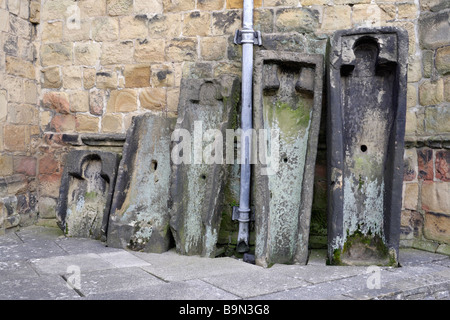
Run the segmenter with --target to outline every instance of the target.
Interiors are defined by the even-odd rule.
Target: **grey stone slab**
[[[15,279],[8,278],[6,279],[0,276],[0,300],[63,300],[80,299],[80,296],[73,290],[67,286],[65,281],[59,276],[27,277],[13,278]]]
[[[67,253],[52,241],[48,240],[36,240],[16,245],[6,246],[0,247],[0,261],[19,260],[35,259],[40,258],[44,258],[56,256],[66,255]]]
[[[64,236],[64,233],[60,229],[51,227],[35,226],[30,226],[16,231],[17,236],[24,242],[30,242],[40,240],[54,240]]]
[[[404,139],[405,129],[408,44],[408,35],[406,30],[394,27],[378,27],[374,28],[358,28],[336,31],[330,39],[328,62],[327,162],[329,186],[328,191],[328,255],[332,264],[360,265],[391,265],[396,264],[398,257],[403,174]]]
[[[181,79],[178,110],[178,117],[174,133],[172,152],[172,168],[169,209],[171,230],[179,253],[189,255],[199,255],[207,257],[214,257],[223,212],[225,187],[230,168],[227,156],[224,151],[229,150],[226,146],[227,129],[234,129],[239,99],[239,81],[237,77],[226,75],[217,78],[207,79]],[[182,151],[183,157],[178,157]]]
[[[313,193],[314,171],[316,158],[322,106],[323,66],[323,55],[263,50],[256,53],[255,62],[253,102],[254,107],[253,120],[255,131],[258,135],[258,160],[254,166],[254,186],[252,195],[255,208],[255,229],[256,233],[255,254],[256,263],[265,267],[274,263],[306,263],[308,252],[309,231]],[[271,138],[261,142],[264,132]]]
[[[3,235],[0,235],[0,247],[5,246],[15,245],[23,243],[23,242],[14,232],[10,232]]]
[[[175,125],[176,119],[150,113],[133,117],[127,136],[123,151],[123,157],[120,163],[117,181],[109,220],[107,241],[109,246],[149,252],[164,252],[169,249],[171,238],[169,226],[169,218],[168,207],[171,167],[171,134]]]
[[[420,250],[414,249],[405,249],[400,249],[399,256],[399,261],[402,266],[406,266],[415,265],[433,262],[438,261],[450,260],[448,256]]]
[[[159,285],[152,285],[147,287],[134,290],[117,291],[104,294],[96,294],[88,296],[87,299],[92,300],[106,300],[110,299],[119,300],[231,300],[240,299],[240,298],[230,293],[215,287],[198,279],[193,280],[172,282]]]
[[[315,265],[299,266],[301,265],[287,265],[275,264],[271,269],[287,276],[297,279],[299,279],[315,284],[323,282],[356,276],[357,275],[366,274],[366,267],[348,266],[337,266]]]
[[[55,240],[55,243],[69,254],[94,253],[99,253],[116,252],[124,249],[120,249],[108,247],[102,242],[97,240],[85,238],[77,238],[66,237]]]
[[[134,267],[130,268],[119,268],[104,270],[100,270],[84,273],[82,272],[80,276],[80,286],[79,291],[85,297],[97,294],[106,294],[119,291],[125,291],[134,290],[155,285],[163,285],[165,282],[139,268]],[[69,275],[64,278],[69,279]]]
[[[351,300],[353,299],[344,295],[348,290],[348,288],[342,285],[338,285],[332,281],[323,283],[287,290],[265,295],[260,296],[251,298],[257,300]]]
[[[178,281],[218,276],[243,272],[257,272],[262,268],[231,258],[208,258],[196,256],[185,256],[172,253],[168,253],[164,254],[149,254],[148,256],[140,255],[138,256],[151,264],[152,265],[141,268],[167,281]]]
[[[307,265],[326,265],[327,255],[327,253],[326,249],[314,249],[313,251],[312,249],[309,255]]]
[[[269,270],[262,268],[258,270],[235,272],[231,274],[219,275],[211,277],[201,279],[217,287],[243,298],[248,298],[291,289],[308,285],[309,283],[303,280],[294,278]]]
[[[100,253],[99,256],[104,260],[118,268],[133,267],[139,267],[151,265],[149,263],[126,251],[118,251],[116,252]]]
[[[107,261],[103,260],[99,255],[92,253],[87,253],[85,254],[69,255],[53,257],[41,259],[34,259],[30,260],[30,262],[38,273],[43,275],[48,274],[56,274],[63,275],[68,273],[68,268],[75,267],[79,268],[81,272],[89,272],[93,271],[111,269],[116,267]]]
[[[0,261],[0,277],[8,277],[11,279],[23,277],[36,276],[38,275],[36,271],[32,268],[31,264],[27,261]]]

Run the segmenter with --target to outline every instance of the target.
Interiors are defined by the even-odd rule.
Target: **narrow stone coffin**
[[[226,159],[226,129],[232,128],[236,121],[236,114],[240,90],[238,78],[224,76],[218,79],[182,79],[178,112],[178,119],[174,135],[172,153],[173,166],[171,188],[171,216],[170,225],[175,240],[177,252],[186,255],[199,255],[207,257],[214,257],[221,219],[224,188],[229,168]],[[233,138],[230,146],[234,150]]]
[[[120,163],[117,181],[110,215],[107,242],[110,247],[121,247],[141,251],[159,253],[167,251],[170,247],[171,237],[169,225],[169,217],[168,206],[171,168],[170,159],[170,138],[175,125],[176,118],[164,118],[160,116],[148,113],[133,117],[131,126],[128,131],[123,151],[123,157]]]
[[[255,184],[253,193],[254,197],[256,239],[255,256],[257,265],[268,266],[275,263],[306,263],[308,255],[308,243],[315,167],[322,102],[323,56],[289,52],[259,51],[255,60],[254,91],[254,126],[257,139],[253,149],[258,148],[253,158],[255,163],[254,178]]]
[[[60,228],[69,236],[91,238],[105,240],[109,215],[120,156],[115,153],[86,150],[73,150],[68,155],[61,181],[60,192],[56,210],[57,216],[57,222]]]
[[[400,230],[400,219],[402,192],[407,70],[408,37],[406,32],[392,27],[337,31],[331,39],[331,49],[329,58],[327,147],[328,151],[329,188],[328,205],[328,253],[330,264],[360,264],[393,265],[397,263]]]

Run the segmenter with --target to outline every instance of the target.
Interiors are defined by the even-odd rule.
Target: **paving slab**
[[[399,261],[402,266],[415,265],[437,261],[446,260],[450,260],[450,257],[442,254],[433,253],[431,252],[413,249],[402,249],[399,254]]]
[[[13,279],[21,277],[33,276],[37,276],[38,274],[32,267],[30,263],[27,261],[22,261],[18,260],[20,261],[0,261],[0,277],[8,278]]]
[[[140,267],[147,266],[151,265],[147,262],[126,251],[118,251],[112,252],[102,253],[98,254],[102,259],[113,265],[118,268],[133,267]]]
[[[108,247],[102,242],[97,240],[84,238],[64,237],[63,238],[59,238],[54,242],[69,254],[77,254],[89,252],[92,253],[119,252],[123,249],[119,249]]]
[[[81,295],[85,297],[97,294],[106,294],[119,291],[128,291],[148,287],[154,285],[163,285],[165,282],[139,268],[135,267],[129,268],[117,268],[104,270],[100,270],[88,272],[81,272],[80,277],[80,286],[78,290]],[[68,274],[63,277],[69,281],[72,274]]]
[[[31,241],[26,243],[16,244],[8,246],[0,246],[0,261],[25,260],[29,259],[44,258],[55,256],[67,255],[68,254],[53,241],[49,240],[37,240],[35,241]]]
[[[6,279],[0,276],[0,300],[66,300],[79,299],[80,297],[76,292],[68,287],[63,279],[59,276],[46,276],[40,277],[36,276],[32,277],[17,277],[13,279],[9,278]]]
[[[296,279],[300,279],[308,282],[314,284],[350,277],[366,273],[366,267],[354,266],[345,267],[339,266],[328,266],[323,264],[301,266],[299,265],[290,265],[276,264],[270,269],[272,270],[285,275]]]
[[[53,240],[64,237],[64,233],[60,229],[51,227],[37,226],[29,226],[31,227],[22,228],[14,233],[24,242],[30,242],[40,240],[38,241],[45,240]]]
[[[103,300],[107,299],[122,300],[235,300],[241,298],[198,279],[172,282],[163,284],[153,285],[143,288],[111,292],[106,294],[95,294],[87,297],[88,300]]]
[[[0,236],[0,247],[15,245],[21,244],[24,242],[13,232],[9,232],[4,235]]]
[[[262,295],[277,292],[308,285],[309,283],[303,280],[294,278],[265,269],[259,269],[261,270],[243,271],[237,271],[231,274],[220,275],[213,277],[206,277],[201,279],[217,287],[243,298],[248,298]]]
[[[262,268],[231,258],[208,258],[197,256],[187,256],[179,255],[173,252],[169,252],[162,254],[145,254],[133,253],[151,264],[148,266],[144,266],[141,268],[158,277],[167,281],[179,281],[209,277],[221,276],[224,275],[247,271],[252,272],[262,269]]]
[[[252,300],[320,300],[351,300],[353,299],[344,295],[348,290],[348,288],[342,285],[337,284],[333,282],[325,282],[323,283],[297,288],[260,296],[252,298]]]
[[[31,259],[30,262],[38,273],[42,275],[49,274],[55,274],[62,275],[67,274],[69,268],[74,266],[80,269],[81,272],[88,272],[93,271],[111,269],[116,267],[107,261],[103,259],[98,255],[94,253],[87,253],[85,254],[69,255],[45,258],[41,259]]]

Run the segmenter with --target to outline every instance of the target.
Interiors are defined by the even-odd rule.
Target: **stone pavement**
[[[325,266],[325,250],[313,250],[307,265],[276,265],[266,269],[231,258],[202,258],[195,256],[181,256],[172,251],[161,254],[142,253],[106,247],[100,241],[64,237],[58,228],[32,226],[0,236],[0,300],[154,300],[246,300],[325,300],[398,299],[427,299],[450,300],[450,257],[412,249],[402,249],[400,257],[402,268]]]

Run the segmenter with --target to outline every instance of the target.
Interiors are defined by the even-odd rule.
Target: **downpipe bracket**
[[[262,38],[261,33],[260,31],[248,30],[242,29],[244,30],[236,30],[234,38],[234,44],[241,45],[245,43],[251,43],[255,45],[261,46],[262,44]]]

